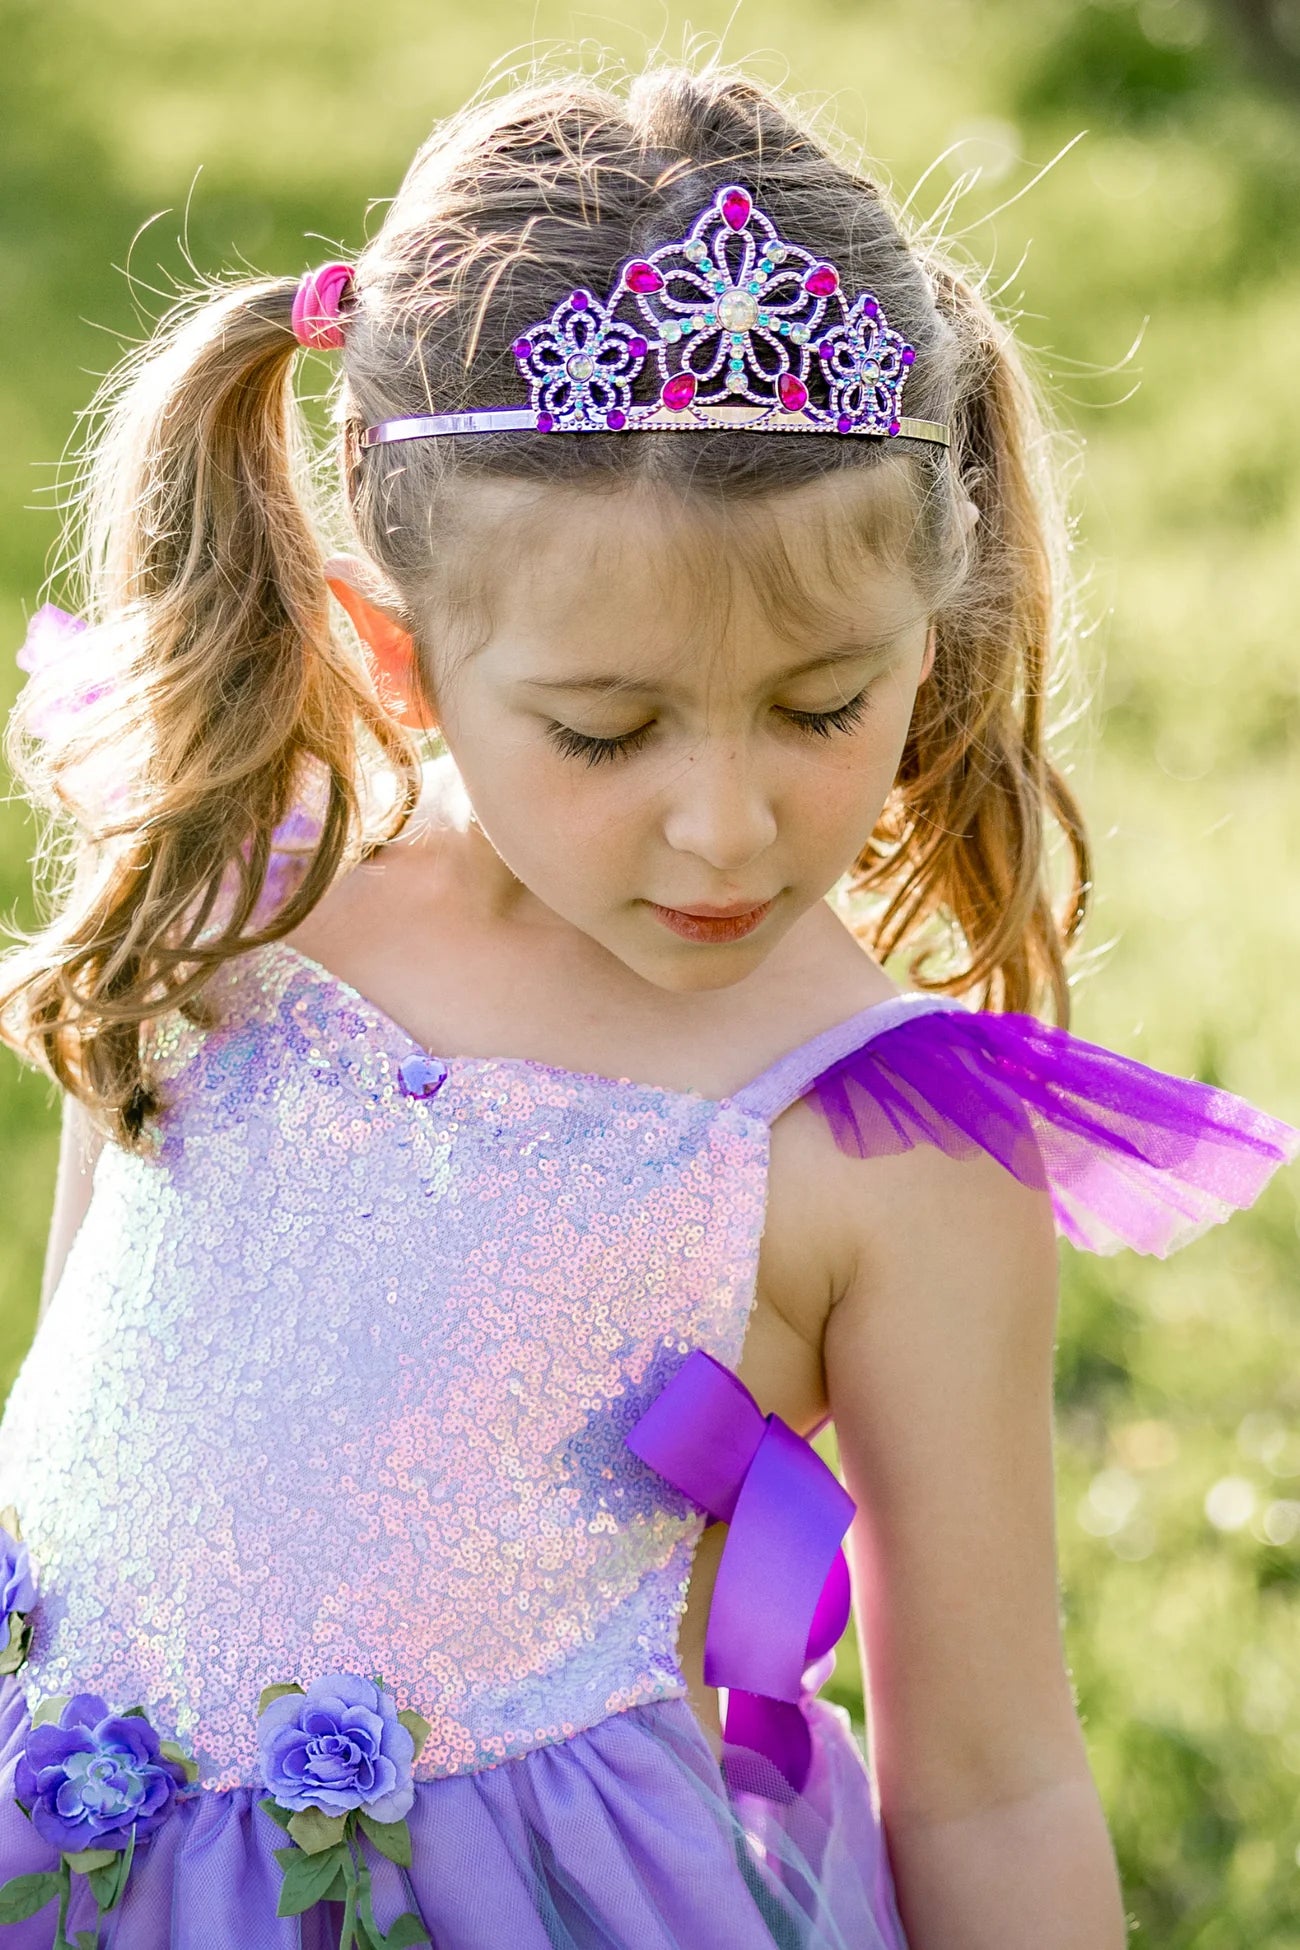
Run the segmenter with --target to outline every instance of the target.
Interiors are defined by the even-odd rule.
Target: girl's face
[[[462,651],[449,650],[446,621],[427,618],[434,708],[483,833],[521,888],[647,981],[673,992],[722,988],[743,979],[854,863],[872,833],[896,775],[917,692],[934,659],[929,620],[908,577],[844,537],[871,530],[872,507],[898,531],[900,482],[892,465],[840,477],[728,511],[676,506],[645,490],[579,495],[492,482],[473,497],[485,525],[482,627]]]

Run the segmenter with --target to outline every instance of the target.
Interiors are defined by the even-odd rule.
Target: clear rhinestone
[[[756,322],[758,308],[755,299],[750,293],[733,289],[720,298],[717,309],[722,324],[730,330],[747,330]]]
[[[575,380],[581,382],[588,380],[593,376],[595,369],[595,360],[588,354],[574,354],[566,362],[566,370],[569,376]]]
[[[663,341],[670,344],[678,341],[682,334],[682,325],[675,320],[665,320],[660,327],[660,336]]]
[[[727,373],[725,384],[726,390],[733,392],[743,392],[746,388],[746,378],[744,372],[732,370]]]

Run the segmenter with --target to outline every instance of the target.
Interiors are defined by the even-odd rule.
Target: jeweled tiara
[[[902,416],[902,392],[916,353],[888,323],[879,301],[868,291],[847,300],[835,266],[783,238],[743,186],[725,186],[695,220],[687,236],[624,264],[605,303],[579,288],[514,343],[513,353],[529,388],[530,403],[394,419],[364,429],[363,448],[412,439],[516,429],[552,433],[731,430],[901,437],[949,446],[949,426]]]

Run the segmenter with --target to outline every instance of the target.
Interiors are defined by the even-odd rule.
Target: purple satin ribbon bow
[[[811,1761],[811,1736],[800,1703],[826,1681],[850,1612],[850,1581],[841,1541],[855,1515],[856,1503],[817,1452],[776,1414],[763,1416],[753,1396],[732,1370],[698,1347],[693,1351],[624,1438],[633,1453],[729,1529],[718,1570],[707,1626],[703,1670],[704,1683],[729,1689],[723,1741],[735,1750],[722,1761],[729,1783],[776,1801],[804,1788]],[[742,1750],[761,1756],[772,1766],[746,1764]]]

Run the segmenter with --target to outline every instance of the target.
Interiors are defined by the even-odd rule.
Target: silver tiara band
[[[824,419],[814,419],[803,411],[791,412],[720,403],[713,407],[677,411],[661,408],[637,421],[638,430],[679,432],[715,429],[790,434],[828,432]],[[538,413],[532,408],[487,408],[458,413],[445,413],[390,420],[364,430],[359,444],[364,448],[424,438],[518,430],[538,431]],[[851,431],[877,438],[913,438],[945,446],[950,444],[949,428],[929,420],[902,417],[896,420],[896,432],[862,426]],[[571,431],[603,431],[599,425]]]

